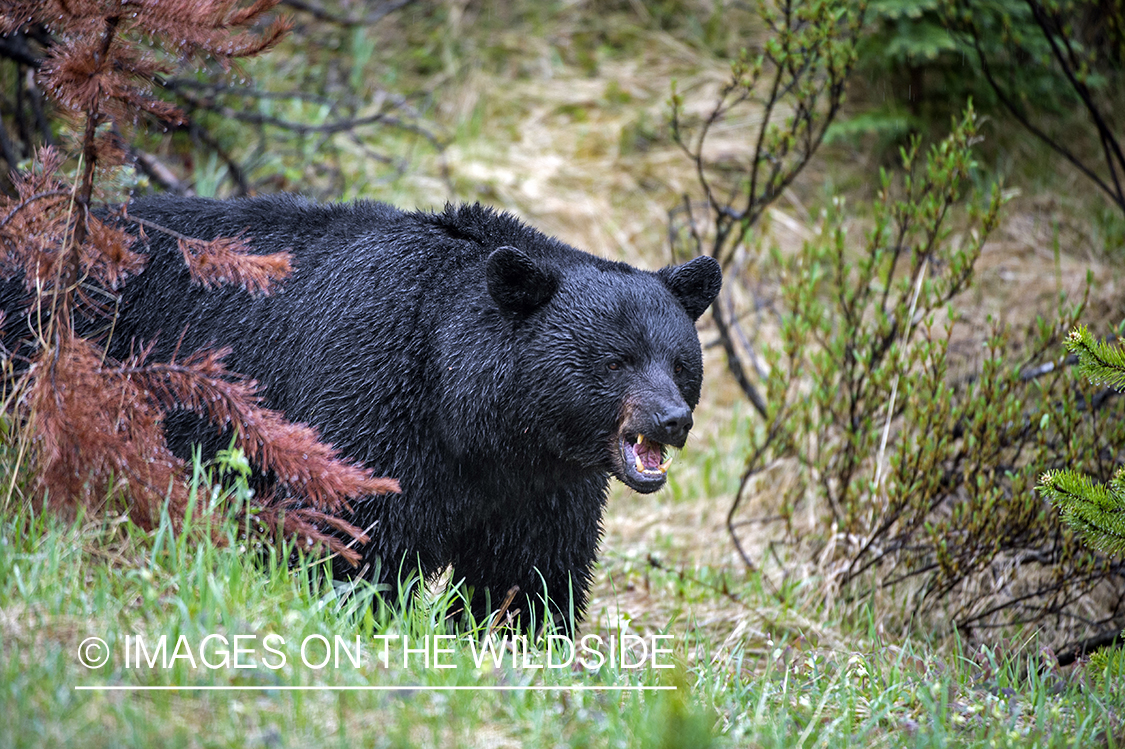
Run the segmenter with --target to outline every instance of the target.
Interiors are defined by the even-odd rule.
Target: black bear
[[[589,255],[481,205],[447,207],[442,213],[406,212],[374,202],[322,206],[291,195],[223,201],[159,196],[130,203],[128,215],[199,240],[239,235],[259,251],[290,251],[294,269],[275,294],[254,297],[236,287],[209,291],[193,284],[173,235],[146,227],[147,270],[124,286],[111,354],[121,357],[140,342],[154,342],[154,360],[205,347],[230,346],[229,367],[259,381],[268,406],[319,429],[323,439],[380,474],[400,480],[402,495],[370,496],[353,503],[355,524],[368,530],[367,573],[393,590],[402,573],[440,574],[448,565],[472,594],[472,609],[481,616],[517,585],[524,626],[551,617],[564,626],[582,615],[589,594],[609,476],[643,493],[664,485],[669,447],[683,447],[700,394],[703,359],[694,323],[720,292],[719,263],[708,257],[650,272]],[[180,418],[167,426],[172,449],[189,456],[193,442],[218,443],[212,426]]]

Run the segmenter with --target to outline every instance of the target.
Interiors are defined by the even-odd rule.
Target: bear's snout
[[[650,391],[626,399],[625,406],[611,453],[617,477],[639,493],[651,493],[664,485],[672,457],[669,453],[670,448],[682,449],[693,423],[692,411],[677,391],[672,389],[664,392]]]
[[[670,374],[652,366],[640,376],[632,394],[626,397],[627,407],[621,424],[627,431],[642,433],[650,440],[682,449],[694,422],[691,409]]]
[[[683,446],[686,441],[687,435],[693,424],[692,412],[685,403],[666,407],[654,414],[654,432],[651,436],[661,442],[679,447]]]

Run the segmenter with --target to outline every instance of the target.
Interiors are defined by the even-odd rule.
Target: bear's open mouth
[[[668,445],[649,439],[640,433],[633,435],[625,435],[620,438],[619,445],[623,473],[622,480],[628,485],[637,490],[645,493],[654,491],[664,484],[667,472],[672,460],[671,456],[666,457]]]

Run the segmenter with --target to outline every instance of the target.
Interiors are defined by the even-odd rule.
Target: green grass
[[[151,745],[219,746],[335,744],[478,746],[483,732],[525,739],[537,745],[635,745],[640,732],[663,715],[708,734],[715,718],[683,693],[565,693],[425,692],[432,687],[518,685],[654,686],[665,683],[671,670],[604,668],[590,676],[570,670],[527,669],[507,655],[504,668],[477,667],[467,635],[454,637],[444,621],[457,596],[448,593],[426,596],[405,613],[373,612],[370,589],[332,588],[313,564],[290,568],[258,561],[234,545],[218,546],[208,541],[173,540],[160,529],[149,538],[123,523],[62,523],[50,516],[23,511],[6,515],[0,526],[0,608],[4,613],[0,657],[0,742],[17,746],[74,745],[92,746]],[[373,635],[405,636],[450,650],[440,656],[446,668],[426,667],[392,640],[386,665]],[[268,687],[262,692],[88,692],[75,690],[78,685]],[[358,667],[344,656],[338,666],[314,667],[324,654],[323,643],[340,637],[352,649],[357,637],[363,645]],[[248,636],[244,647],[256,651],[238,661],[257,668],[237,668],[219,647],[202,645],[207,635]],[[79,660],[79,645],[89,636],[102,637],[111,654],[107,665],[87,670]],[[413,687],[405,692],[295,692],[277,688],[299,686],[355,687],[371,685]],[[169,657],[181,636],[197,665],[184,658],[156,659],[154,643],[165,635]],[[126,645],[144,637],[156,667],[136,666],[135,652]],[[543,664],[544,654],[533,649],[526,663]],[[308,642],[307,663],[301,661],[301,642]]]
[[[1029,643],[968,654],[953,646],[940,651],[923,642],[883,643],[873,621],[820,630],[839,616],[831,610],[814,611],[820,624],[802,634],[796,609],[810,605],[798,588],[784,604],[774,600],[751,578],[724,592],[715,569],[649,570],[654,588],[683,598],[682,614],[658,629],[672,636],[672,655],[657,659],[675,668],[529,669],[507,656],[501,669],[473,663],[480,632],[459,635],[446,626],[446,616],[457,604],[454,592],[429,592],[406,613],[373,609],[371,589],[332,587],[312,562],[290,569],[246,553],[242,548],[167,533],[167,525],[148,535],[121,521],[63,523],[52,515],[9,509],[0,520],[0,742],[7,746],[450,746],[686,747],[721,746],[1087,746],[1101,744],[1108,728],[1120,737],[1125,691],[1124,658],[1101,660],[1101,669],[1052,670]],[[391,641],[389,662],[382,664],[375,635],[405,635],[450,649],[439,657],[449,668],[426,667]],[[434,688],[503,686],[675,686],[675,691],[430,691]],[[307,641],[310,664],[319,661],[334,638],[363,643],[359,667],[346,660],[319,669],[301,662],[300,643]],[[255,687],[256,691],[78,692],[78,685]],[[239,662],[256,668],[237,668],[216,648],[199,648],[206,635],[249,636]],[[79,662],[79,644],[92,635],[107,641],[109,663],[89,670]],[[741,631],[721,633],[695,615],[715,605],[741,612],[734,621]],[[184,656],[163,667],[152,646],[162,634],[170,657],[180,636],[198,661],[193,668]],[[126,638],[144,637],[156,666],[125,664]],[[403,691],[286,691],[282,687],[360,687],[372,685],[410,687]],[[528,662],[542,664],[546,653],[532,648]],[[287,655],[284,667],[278,658],[265,644]],[[611,634],[588,624],[583,633]]]

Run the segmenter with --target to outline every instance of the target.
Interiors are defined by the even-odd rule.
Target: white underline
[[[180,686],[77,685],[73,688],[77,691],[568,691],[572,692],[583,691],[675,691],[677,686],[625,686],[569,685],[556,686],[540,685],[429,686],[415,685],[397,686],[377,685],[355,686],[302,686],[284,685],[272,686],[256,685]]]

